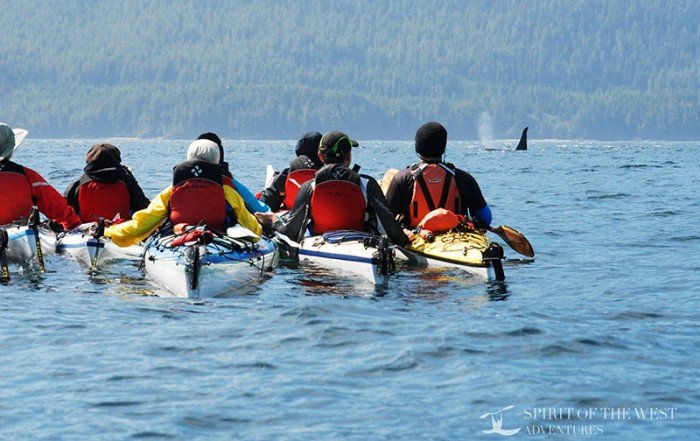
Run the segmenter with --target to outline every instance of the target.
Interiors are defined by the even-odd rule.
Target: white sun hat
[[[0,161],[11,157],[14,152],[24,140],[28,133],[27,130],[18,128],[14,129],[10,128],[6,123],[0,123]]]

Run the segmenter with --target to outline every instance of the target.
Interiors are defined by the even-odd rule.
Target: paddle
[[[275,176],[275,172],[274,169],[271,164],[268,164],[266,168],[266,174],[264,190],[270,187],[271,186]]]
[[[276,238],[277,238],[289,246],[289,247],[297,249],[301,247],[301,244],[293,240],[287,236],[279,232],[275,231],[274,234]]]
[[[511,227],[503,225],[496,227],[492,227],[477,221],[477,226],[487,230],[497,235],[502,239],[515,251],[528,257],[533,258],[535,254],[531,245],[524,235]]]
[[[394,168],[387,170],[387,171],[384,175],[380,183],[380,185],[382,192],[386,195],[387,192],[390,184],[393,178],[399,171],[398,169],[393,169]]]
[[[99,239],[104,236],[105,226],[105,218],[100,217],[96,225],[94,232],[92,233],[93,237],[98,243],[96,244],[95,253],[91,261],[91,267],[92,271],[97,270],[97,266],[100,249],[100,243]]]
[[[38,207],[34,206],[30,214],[28,222],[28,227],[33,231],[35,238],[36,251],[37,259],[39,266],[40,272],[45,272],[45,264],[43,255],[43,251],[41,247],[41,243],[39,229],[39,223],[40,223]]]
[[[0,282],[5,282],[9,281],[10,277],[8,264],[8,260],[6,254],[6,250],[8,246],[9,242],[9,237],[7,231],[4,229],[0,229]]]
[[[239,224],[234,225],[236,226],[229,227],[226,231],[226,235],[231,238],[236,239],[258,239],[261,237],[249,229]]]

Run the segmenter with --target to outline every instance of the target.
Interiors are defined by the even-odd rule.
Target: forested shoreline
[[[516,138],[526,124],[533,138],[644,139],[700,139],[699,1],[532,1],[418,2],[393,0],[345,2],[165,1],[120,2],[104,1],[42,2],[7,0],[0,22],[4,34],[0,52],[0,88],[5,99],[0,121],[29,129],[34,137],[187,137],[211,129],[230,139],[295,139],[302,131],[340,129],[364,139],[410,139],[421,122],[437,118],[448,128],[451,139],[479,139],[487,131],[497,138]]]

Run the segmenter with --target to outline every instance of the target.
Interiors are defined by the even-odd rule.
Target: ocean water
[[[517,140],[490,142],[450,142],[447,159],[474,174],[494,212],[494,223],[514,226],[527,236],[538,253],[534,262],[525,262],[507,248],[506,282],[485,284],[458,271],[402,270],[385,289],[375,290],[334,274],[303,267],[280,267],[252,293],[199,301],[165,298],[135,263],[117,263],[95,274],[63,255],[47,256],[47,273],[39,275],[12,267],[14,278],[0,289],[0,439],[501,439],[506,430],[519,430],[512,439],[694,439],[700,429],[700,257],[700,161],[697,154],[700,143],[549,141],[531,140],[528,152],[513,152]],[[184,158],[187,141],[113,139],[149,197],[156,194],[170,182],[171,167]],[[82,172],[84,153],[95,140],[28,140],[15,155],[16,161],[36,169],[61,191]],[[236,177],[257,192],[263,185],[266,163],[282,169],[294,153],[292,141],[227,141],[226,156]],[[404,166],[416,160],[410,142],[365,142],[353,155],[365,172],[380,178],[387,168]]]

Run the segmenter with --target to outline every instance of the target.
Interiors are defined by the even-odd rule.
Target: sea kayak
[[[155,235],[145,244],[144,259],[146,272],[155,282],[164,287],[174,296],[185,298],[208,298],[243,290],[258,281],[264,272],[271,271],[277,266],[278,260],[277,246],[273,241],[262,238],[255,242],[241,238],[232,238],[226,235],[210,233],[209,239],[198,238],[194,240],[173,246],[181,235]]]
[[[6,255],[9,260],[18,263],[26,263],[37,257],[37,252],[36,235],[35,230],[26,226],[7,226],[3,227],[8,236]]]
[[[66,232],[56,233],[46,228],[42,228],[40,232],[43,247],[54,250],[60,253],[66,253],[90,266],[96,270],[100,264],[115,260],[125,260],[140,261],[143,257],[143,245],[134,245],[122,248],[116,245],[108,238],[94,232],[95,223],[85,223],[73,230]]]
[[[278,235],[278,240],[293,250],[291,254],[296,254],[300,261],[308,261],[319,265],[337,270],[339,274],[351,277],[358,276],[366,282],[376,285],[385,284],[394,269],[394,250],[386,238],[361,231],[338,230],[325,233],[321,235],[308,237],[297,243],[291,241],[282,235]]]
[[[504,280],[502,261],[504,255],[502,247],[496,243],[491,243],[486,235],[475,229],[456,229],[436,235],[420,235],[410,244],[403,248],[397,248],[409,259],[414,259],[419,265],[438,267],[458,268],[486,280]]]

